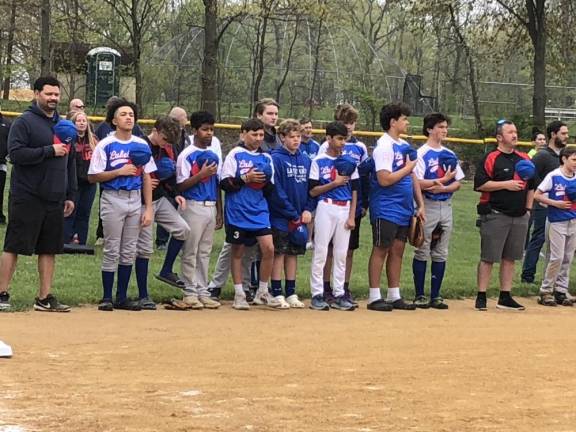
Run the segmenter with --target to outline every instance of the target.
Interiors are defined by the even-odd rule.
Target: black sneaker
[[[443,302],[445,300],[441,297],[437,297],[430,300],[430,307],[434,309],[445,310],[449,308],[447,304]]]
[[[428,298],[424,295],[420,295],[422,296],[418,296],[414,299],[413,304],[418,308],[424,309],[428,309],[430,306],[430,302]]]
[[[401,298],[397,300],[392,302],[387,302],[394,308],[392,309],[412,311],[416,309],[416,305],[411,303],[407,303]]]
[[[565,293],[563,293],[555,291],[554,294],[554,298],[556,302],[558,305],[567,306],[573,306],[573,301],[570,299],[568,297]]]
[[[476,298],[475,303],[475,309],[479,311],[487,311],[487,300],[485,295],[483,296],[479,296],[479,294]]]
[[[370,310],[374,311],[389,312],[394,310],[393,306],[382,299],[379,299],[367,304],[367,309]]]
[[[103,298],[100,302],[98,306],[98,310],[103,311],[113,311],[114,309],[114,307],[112,299],[108,298]]]
[[[11,307],[10,300],[10,296],[8,292],[4,291],[5,292],[0,293],[0,311],[4,310],[5,311],[10,309]]]
[[[245,292],[246,302],[250,305],[254,304],[254,298],[257,290],[252,287],[250,287],[250,288],[244,291]]]
[[[510,296],[505,296],[507,297],[500,297],[496,306],[499,309],[508,310],[521,311],[526,310],[524,306],[518,303]]]
[[[165,275],[161,274],[159,274],[155,275],[155,278],[170,285],[180,289],[184,289],[185,287],[185,282],[180,279],[176,273],[169,273]]]
[[[0,225],[5,225],[6,223],[6,216],[4,214],[0,214]]]
[[[213,287],[215,288],[208,288],[208,290],[210,294],[210,298],[216,301],[218,301],[220,300],[221,292],[221,288]]]
[[[70,306],[63,304],[59,303],[55,296],[50,294],[44,299],[40,299],[36,297],[34,305],[34,310],[40,311],[51,312],[70,312]]]
[[[121,301],[116,301],[114,304],[114,309],[133,311],[141,311],[141,307],[139,302],[137,301],[132,301],[127,298]]]

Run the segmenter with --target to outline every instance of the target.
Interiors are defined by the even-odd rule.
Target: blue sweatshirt
[[[288,222],[296,220],[300,218],[303,211],[313,211],[316,200],[310,197],[308,191],[308,179],[311,162],[307,156],[298,150],[295,154],[291,154],[286,148],[282,147],[272,151],[272,158],[274,166],[274,178],[275,190],[269,195],[268,200],[270,212],[270,219],[272,227],[282,231],[288,231]]]

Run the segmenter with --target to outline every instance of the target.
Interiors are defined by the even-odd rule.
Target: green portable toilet
[[[100,106],[104,106],[106,102],[111,96],[119,94],[120,73],[119,75],[121,54],[117,50],[106,47],[98,47],[91,50],[87,53],[86,99],[86,104],[93,107]]]

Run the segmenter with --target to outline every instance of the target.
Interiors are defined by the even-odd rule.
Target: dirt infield
[[[246,312],[232,311],[228,305],[218,311],[99,312],[92,307],[77,309],[66,315],[31,312],[0,315],[0,338],[13,346],[16,355],[11,359],[0,359],[0,432],[59,431],[446,431],[576,431],[576,415],[573,408],[576,384],[572,369],[576,363],[576,347],[571,336],[576,324],[576,309],[538,307],[533,299],[523,299],[529,309],[523,313],[496,311],[492,301],[488,313],[473,312],[471,301],[450,301],[451,310],[382,313],[368,312],[364,305],[356,312],[277,311],[261,309]]]

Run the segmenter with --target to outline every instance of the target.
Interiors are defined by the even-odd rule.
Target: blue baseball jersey
[[[182,191],[182,195],[188,200],[197,201],[216,201],[218,196],[218,186],[222,168],[222,162],[220,154],[212,151],[210,147],[203,149],[191,144],[183,150],[178,157],[176,166],[177,180],[178,184],[182,183],[189,178],[197,174],[203,168],[197,162],[198,157],[206,151],[211,151],[218,156],[218,170],[216,174],[202,180],[186,190]]]
[[[305,155],[311,160],[315,158],[318,154],[320,146],[320,144],[316,141],[314,139],[310,138],[310,139],[306,141],[302,141],[299,148],[300,152]]]
[[[379,219],[383,219],[401,226],[409,226],[410,219],[414,212],[413,189],[413,183],[411,174],[408,174],[396,183],[386,187],[381,186],[378,182],[377,175],[371,177],[370,200],[370,216],[372,221]],[[402,150],[410,146],[406,141],[402,140],[395,141],[386,132],[378,141],[372,155],[375,165],[375,172],[383,170],[393,173],[404,167],[405,163],[405,158]]]
[[[251,186],[245,183],[238,192],[226,192],[225,211],[226,223],[237,227],[246,230],[256,231],[261,229],[270,228],[270,216],[267,202],[264,196],[262,189],[249,187]],[[256,164],[267,164],[271,165],[272,175],[270,182],[274,183],[274,167],[270,154],[260,151],[251,151],[242,146],[237,146],[230,151],[226,157],[223,166],[221,175],[221,179],[232,178],[238,179],[243,175],[251,171]]]
[[[336,157],[329,156],[328,154],[319,154],[312,162],[310,168],[309,180],[313,180],[318,181],[320,186],[330,183],[335,179],[337,172],[334,164]],[[352,189],[351,180],[347,184],[334,188],[318,196],[318,200],[329,199],[340,201],[352,201]],[[357,169],[355,169],[350,179],[354,180],[359,178]]]
[[[356,161],[357,165],[365,161],[368,157],[368,152],[365,144],[359,141],[355,137],[351,137],[345,144],[342,150],[342,154],[350,156]],[[328,148],[328,143],[324,142],[320,147],[318,154],[325,154]]]
[[[148,145],[144,139],[134,136],[129,140],[125,141],[118,139],[115,134],[111,134],[100,141],[94,149],[88,172],[88,174],[97,174],[118,169],[131,162],[129,156],[130,148],[133,143]],[[106,182],[100,183],[103,190],[140,190],[142,187],[142,179],[141,172],[150,173],[156,171],[156,167],[153,157],[149,162],[138,170],[141,175],[129,176],[120,176]]]
[[[417,150],[418,156],[417,163],[414,172],[416,176],[419,180],[435,180],[444,177],[445,173],[439,162],[439,156],[442,151],[448,151],[456,156],[454,152],[442,146],[438,149],[433,148],[426,144],[425,144]],[[454,193],[442,193],[434,194],[423,190],[423,194],[427,199],[435,201],[445,201],[451,198]],[[459,162],[456,169],[456,177],[450,182],[462,180],[465,176],[461,168]]]
[[[546,175],[544,179],[537,188],[541,193],[547,193],[549,198],[555,200],[570,201],[566,193],[566,189],[568,185],[576,186],[576,176],[568,177],[562,173],[561,168],[557,168]],[[562,209],[552,206],[548,206],[548,219],[550,223],[570,220],[576,218],[576,203],[573,203],[570,209]]]

